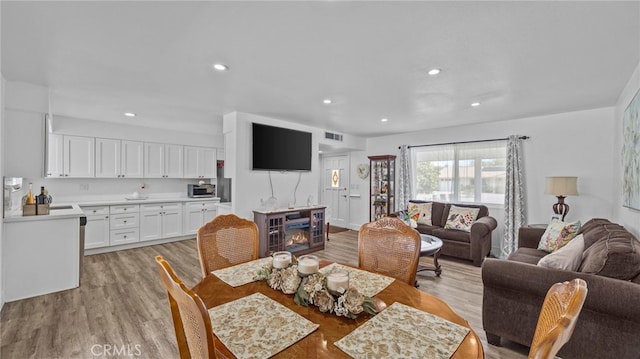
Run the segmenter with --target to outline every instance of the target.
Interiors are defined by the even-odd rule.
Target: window
[[[507,141],[490,141],[459,144],[418,147],[412,148],[414,199],[429,200],[448,202],[461,202],[499,204],[504,203],[506,154],[506,147]]]

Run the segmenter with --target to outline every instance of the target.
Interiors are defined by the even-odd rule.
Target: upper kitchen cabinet
[[[117,178],[143,178],[143,143],[138,141],[131,141],[112,139],[96,138],[96,177]]]
[[[200,179],[209,178],[216,178],[216,148],[210,148],[186,146],[184,148],[184,178],[196,178]]]
[[[63,159],[64,177],[95,177],[95,138],[91,137],[71,136],[64,136],[63,152],[64,156]]]
[[[45,177],[60,177],[64,176],[63,160],[64,156],[64,146],[63,135],[55,134],[47,134],[47,155],[46,170]]]
[[[47,145],[47,166],[46,177],[72,177],[83,178],[95,176],[95,140],[93,137],[71,136],[52,134],[48,134]]]
[[[144,143],[144,178],[183,178],[183,146],[157,143]]]

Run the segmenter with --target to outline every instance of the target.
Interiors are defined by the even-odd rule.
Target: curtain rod
[[[452,142],[446,143],[428,144],[408,146],[408,148],[419,147],[439,146],[444,145],[462,144],[471,143],[479,143],[483,142],[502,141],[510,139],[508,138],[497,138],[495,139],[478,140],[472,141],[468,141]],[[521,139],[525,140],[531,138],[528,136],[520,136],[519,139]],[[400,149],[401,147],[402,146],[397,147]]]

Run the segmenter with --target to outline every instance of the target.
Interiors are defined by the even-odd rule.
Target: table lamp
[[[563,222],[570,207],[566,204],[564,202],[565,197],[569,195],[578,195],[577,190],[577,177],[546,177],[546,183],[545,194],[555,195],[558,199],[558,202],[552,206],[555,214],[562,216],[561,219]]]

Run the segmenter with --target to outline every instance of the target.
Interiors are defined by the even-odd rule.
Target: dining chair
[[[210,317],[206,308],[200,297],[183,284],[171,267],[162,256],[157,256],[156,261],[158,265],[161,281],[167,292],[170,305],[179,352],[182,359],[193,358],[216,358],[213,334]]]
[[[421,245],[420,236],[418,232],[405,224],[401,219],[393,217],[384,217],[376,221],[363,224],[360,228],[358,236],[358,267],[364,269],[393,277],[414,286]]]
[[[586,298],[587,292],[587,285],[584,280],[577,278],[572,280],[552,285],[545,297],[529,353],[528,359],[549,359],[554,358],[557,353],[564,344],[569,341],[573,333],[578,318]]]
[[[257,225],[251,221],[237,216],[233,214],[227,214],[217,216],[200,228],[197,233],[197,245],[203,278],[207,276],[211,271],[228,267],[253,260],[258,259],[258,232]]]

